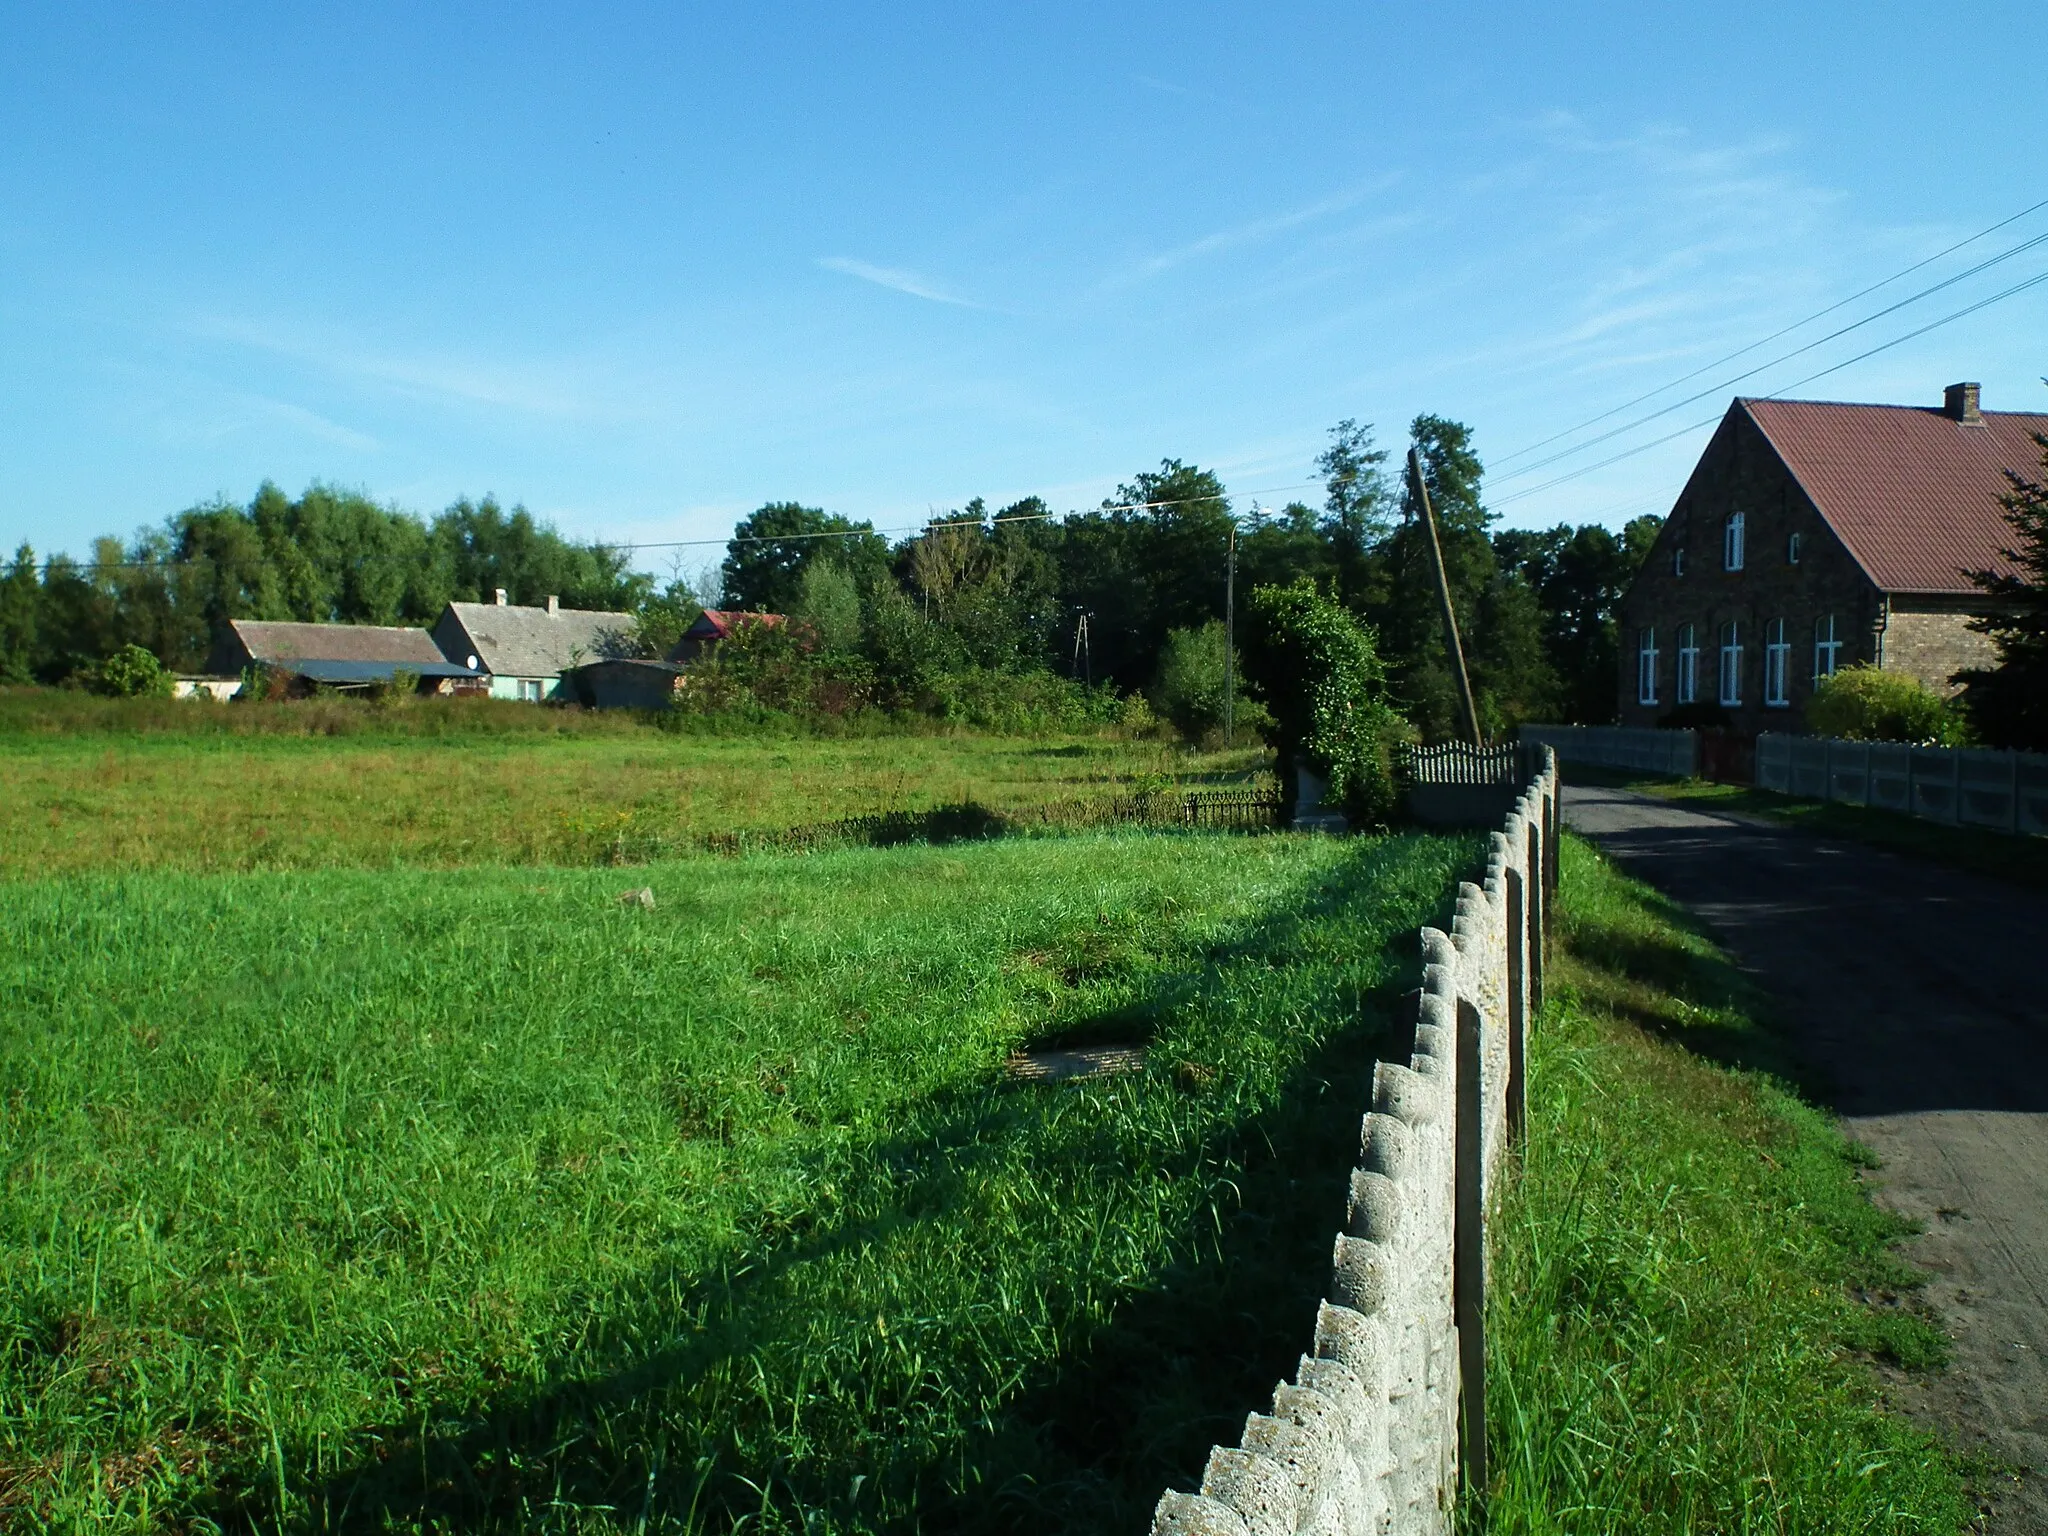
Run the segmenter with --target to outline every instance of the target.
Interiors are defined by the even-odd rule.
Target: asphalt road
[[[1871,1182],[1879,1202],[1926,1225],[1902,1253],[1933,1276],[1925,1295],[1956,1343],[1953,1365],[1933,1375],[1889,1374],[1897,1406],[1939,1424],[1954,1443],[2029,1470],[1995,1496],[1989,1531],[2048,1534],[2048,986],[2048,896],[1856,845],[1826,841],[1774,824],[1696,811],[1614,789],[1566,786],[1565,820],[1635,875],[1688,907],[1771,999],[1808,1094],[1841,1114],[1849,1133],[1884,1160]]]

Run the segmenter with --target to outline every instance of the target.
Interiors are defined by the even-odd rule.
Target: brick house
[[[1991,641],[1966,627],[1986,606],[1965,571],[2014,569],[2000,547],[2014,538],[1997,498],[2009,488],[2003,471],[2038,475],[2048,415],[1981,411],[1977,384],[1949,386],[1940,408],[1738,398],[1731,403],[1621,605],[1620,719],[1624,725],[1650,725],[1684,705],[1721,705],[1739,732],[1797,731],[1816,680],[1853,663],[1875,663],[1949,692],[1957,670],[1996,663]]]

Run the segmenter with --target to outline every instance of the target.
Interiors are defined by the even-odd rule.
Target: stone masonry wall
[[[1270,1412],[1250,1414],[1239,1445],[1212,1450],[1198,1493],[1166,1492],[1154,1512],[1153,1536],[1439,1536],[1450,1529],[1459,1480],[1461,1427],[1484,1397],[1467,1404],[1461,1381],[1478,1383],[1486,1215],[1495,1203],[1498,1167],[1520,1119],[1520,1085],[1529,1013],[1540,988],[1542,914],[1548,910],[1557,822],[1555,762],[1546,750],[1542,767],[1494,837],[1483,884],[1462,884],[1451,931],[1421,930],[1425,984],[1416,996],[1413,1049],[1406,1064],[1379,1062],[1325,1301],[1293,1380],[1276,1386]],[[1460,1082],[1461,1027],[1465,1059],[1478,1070]],[[1464,1456],[1483,1456],[1483,1432]]]
[[[1991,637],[1968,629],[1969,621],[1986,606],[1966,600],[1930,597],[1921,599],[1894,598],[1881,640],[1882,664],[1885,670],[1902,672],[1915,677],[1940,693],[1956,692],[1953,674],[1969,668],[1995,668],[2000,658]]]

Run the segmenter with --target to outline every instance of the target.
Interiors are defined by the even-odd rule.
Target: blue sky
[[[1715,412],[1732,392],[1766,393],[2048,269],[2048,244],[1549,470],[1508,455],[1718,358],[2048,196],[2035,62],[2048,55],[2048,6],[1779,3],[1765,6],[476,7],[7,7],[0,91],[0,540],[75,551],[201,500],[324,478],[427,513],[466,493],[521,501],[571,534],[628,542],[716,538],[763,500],[793,498],[900,528],[976,495],[1086,506],[1169,454],[1219,469],[1243,505],[1300,497],[1328,425],[1355,416],[1393,444],[1422,409],[1470,422],[1508,524],[1620,519],[1667,506],[1706,435],[1703,429],[1556,487],[1505,498]],[[1809,397],[1933,403],[1948,381],[1982,379],[1987,408],[2048,409],[2048,283],[1794,392]],[[2048,229],[2048,208],[1676,393],[1692,393]],[[649,570],[714,552],[647,550]]]

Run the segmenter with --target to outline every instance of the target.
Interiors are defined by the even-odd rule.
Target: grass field
[[[1085,820],[1091,808],[1143,788],[1262,782],[1263,753],[1195,754],[1165,743],[1099,736],[1028,738],[898,732],[829,737],[670,734],[629,718],[476,700],[381,711],[349,700],[263,707],[49,697],[0,701],[0,880],[102,868],[216,870],[631,863],[690,851],[716,835],[770,830],[880,812],[920,813],[968,804],[997,818],[1054,807]]]
[[[1678,911],[1567,838],[1552,998],[1533,1039],[1528,1159],[1500,1220],[1489,1315],[1490,1520],[1467,1526],[1493,1533],[1756,1532],[1956,1533],[1973,1517],[1955,1461],[1924,1434],[1879,1409],[1874,1377],[1855,1357],[1872,1352],[1914,1368],[1938,1363],[1946,1341],[1910,1304],[1916,1277],[1888,1251],[1903,1229],[1866,1200],[1856,1180],[1857,1154],[1828,1120],[1765,1075],[1779,1058],[1743,980]]]
[[[1105,834],[596,869],[116,874],[18,881],[0,912],[0,1525],[26,1530],[1016,1530],[1133,1531],[1291,1365],[1323,1278],[1372,1059],[1397,993],[1415,981],[1414,926],[1444,919],[1452,880],[1478,858],[1476,839]],[[1149,1040],[1146,1071],[1077,1086],[1006,1081],[1005,1054],[1034,1039]],[[652,911],[615,900],[643,882],[657,893]]]

